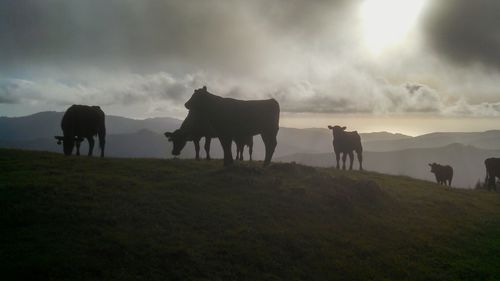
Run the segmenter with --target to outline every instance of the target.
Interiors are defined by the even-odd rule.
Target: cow
[[[233,161],[231,146],[233,140],[238,140],[245,137],[260,134],[265,146],[265,153],[264,166],[269,165],[277,144],[277,135],[279,128],[279,122],[280,108],[278,103],[275,99],[261,100],[252,100],[246,101],[229,98],[225,98],[209,93],[206,86],[196,89],[190,99],[185,103],[185,107],[190,111],[197,112],[202,120],[207,120],[213,130],[218,137],[223,149],[224,157],[224,166],[232,165]]]
[[[66,156],[70,156],[76,143],[76,155],[80,155],[80,143],[86,138],[89,144],[88,156],[92,156],[94,145],[94,135],[98,136],[101,153],[100,156],[104,158],[105,138],[106,134],[105,121],[105,114],[99,106],[73,105],[67,109],[61,121],[61,128],[63,132],[63,136],[54,136],[58,144],[63,144],[63,151]]]
[[[485,183],[487,186],[488,190],[496,190],[496,186],[495,182],[497,177],[500,178],[500,158],[489,158],[484,161],[484,162],[486,169],[486,174]]]
[[[243,157],[244,147],[247,146],[249,147],[249,160],[252,161],[253,145],[253,136],[248,136],[240,139],[235,139],[236,146],[237,150],[236,160],[238,160],[243,161]]]
[[[362,161],[362,154],[363,150],[360,137],[357,131],[346,132],[346,127],[341,127],[336,125],[327,127],[332,130],[333,136],[333,146],[336,158],[336,162],[337,164],[336,168],[340,170],[339,160],[340,162],[340,156],[342,153],[342,158],[343,164],[342,169],[345,170],[347,165],[345,165],[347,154],[350,160],[350,165],[349,169],[352,170],[353,167],[354,157],[353,151],[356,151],[357,156],[359,163],[359,170],[363,170]]]
[[[206,138],[204,147],[206,154],[206,159],[209,160],[211,159],[210,155],[210,151],[211,139],[215,137],[215,135],[209,124],[204,120],[197,120],[196,114],[190,111],[189,111],[188,115],[181,125],[181,127],[173,132],[165,132],[164,134],[173,145],[172,154],[178,156],[188,141],[193,141],[195,148],[195,152],[196,154],[195,159],[198,160],[200,159],[199,154],[200,147],[199,143],[202,137]]]
[[[442,165],[435,163],[431,163],[427,164],[432,168],[430,172],[435,174],[435,177],[438,184],[447,185],[451,187],[451,184],[453,176],[453,169],[451,166],[447,165]]]

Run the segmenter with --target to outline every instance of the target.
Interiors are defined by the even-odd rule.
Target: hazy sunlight
[[[385,49],[385,48],[402,42],[416,24],[418,17],[422,10],[427,0],[365,0],[361,6],[361,14],[363,29],[365,43],[373,54],[378,54]]]

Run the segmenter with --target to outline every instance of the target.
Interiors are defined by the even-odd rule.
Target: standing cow
[[[280,108],[278,103],[275,99],[263,100],[256,100],[246,101],[219,97],[208,92],[205,86],[202,88],[196,89],[190,99],[185,103],[185,107],[189,110],[200,114],[200,118],[208,121],[210,125],[214,130],[219,139],[224,152],[224,166],[232,164],[233,160],[231,148],[232,141],[236,140],[249,136],[260,134],[263,140],[265,147],[265,156],[264,165],[269,165],[277,143],[277,135],[279,128],[279,120]]]
[[[206,154],[206,159],[209,160],[211,159],[210,154],[210,148],[211,140],[215,135],[214,131],[206,121],[202,119],[198,119],[195,113],[189,111],[188,115],[181,125],[181,127],[173,132],[169,132],[163,133],[173,145],[172,154],[176,156],[180,155],[182,150],[188,141],[193,141],[195,148],[196,160],[200,160],[199,153],[200,147],[199,143],[202,137],[206,138],[204,147]]]
[[[106,132],[105,123],[105,115],[99,106],[73,105],[65,112],[61,122],[61,128],[63,132],[63,136],[54,136],[58,140],[58,144],[63,144],[63,153],[68,156],[71,155],[75,144],[77,149],[76,154],[80,154],[79,148],[82,141],[86,138],[89,144],[88,156],[92,156],[94,145],[94,136],[98,135],[101,152],[101,157],[104,157],[105,139]]]
[[[435,177],[438,184],[447,185],[451,187],[451,184],[453,176],[453,169],[451,166],[447,165],[442,165],[435,163],[429,163],[430,168],[431,166],[431,170],[430,172],[435,174]]]
[[[485,182],[488,188],[488,190],[496,190],[496,186],[495,182],[497,177],[500,178],[500,158],[489,158],[484,161],[486,169],[486,177]]]
[[[356,151],[357,156],[359,163],[359,170],[363,170],[362,163],[362,154],[363,150],[360,137],[357,131],[346,132],[346,126],[342,127],[335,125],[337,126],[328,126],[329,129],[332,130],[333,136],[333,146],[336,157],[337,169],[340,169],[339,160],[340,162],[340,156],[342,153],[342,158],[343,164],[342,169],[345,170],[347,165],[345,165],[347,154],[350,160],[350,165],[349,169],[352,170],[353,166],[354,159],[354,155],[353,151]]]

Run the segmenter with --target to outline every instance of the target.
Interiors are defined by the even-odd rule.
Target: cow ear
[[[330,130],[334,128],[330,125],[328,125],[328,129],[330,129]]]
[[[346,130],[346,126],[345,126],[341,128],[343,129],[342,130],[346,131],[344,130]]]
[[[166,132],[164,133],[165,137],[169,138],[174,134],[171,132]]]

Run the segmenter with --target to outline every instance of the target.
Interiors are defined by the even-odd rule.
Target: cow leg
[[[489,181],[489,190],[497,191],[496,190],[496,176],[491,176],[490,174]]]
[[[206,160],[210,160],[211,159],[210,156],[210,150],[211,138],[209,137],[205,137],[205,143],[204,147],[206,154]]]
[[[253,144],[252,142],[249,146],[249,161],[252,161],[253,148]]]
[[[235,160],[240,160],[241,149],[241,145],[238,141],[236,144],[236,155]]]
[[[262,134],[262,139],[265,145],[265,155],[264,166],[265,166],[269,165],[271,160],[277,144],[276,135],[277,134],[272,135],[268,134]]]
[[[89,145],[89,149],[88,156],[92,156],[93,152],[93,150],[95,142],[93,136],[89,136],[91,137],[87,137],[87,138]]]
[[[346,170],[346,162],[347,154],[344,152],[342,155],[342,163],[343,161],[342,169],[345,170]]]
[[[228,166],[232,164],[233,164],[232,150],[231,147],[232,143],[232,139],[228,137],[219,137],[220,142],[223,149],[224,155],[224,166]]]
[[[200,147],[199,143],[200,139],[194,139],[193,141],[195,148],[195,158],[196,160],[200,160],[199,155]]]
[[[98,137],[99,139],[99,144],[101,152],[101,153],[100,157],[104,157],[105,143],[105,133],[99,133]]]
[[[240,154],[240,159],[238,160],[243,161],[244,147],[246,146],[243,144],[241,145]]]
[[[335,152],[336,158],[337,167],[336,165],[337,170],[340,169],[340,162],[339,164],[340,160],[340,153]]]
[[[352,170],[353,167],[354,155],[353,151],[350,151],[348,154],[350,162],[350,165],[349,170]]]
[[[79,156],[80,154],[80,148],[81,142],[77,140],[76,143],[76,155]]]
[[[359,170],[363,170],[362,161],[363,163],[362,151],[359,150],[357,151],[356,152],[359,164]]]

